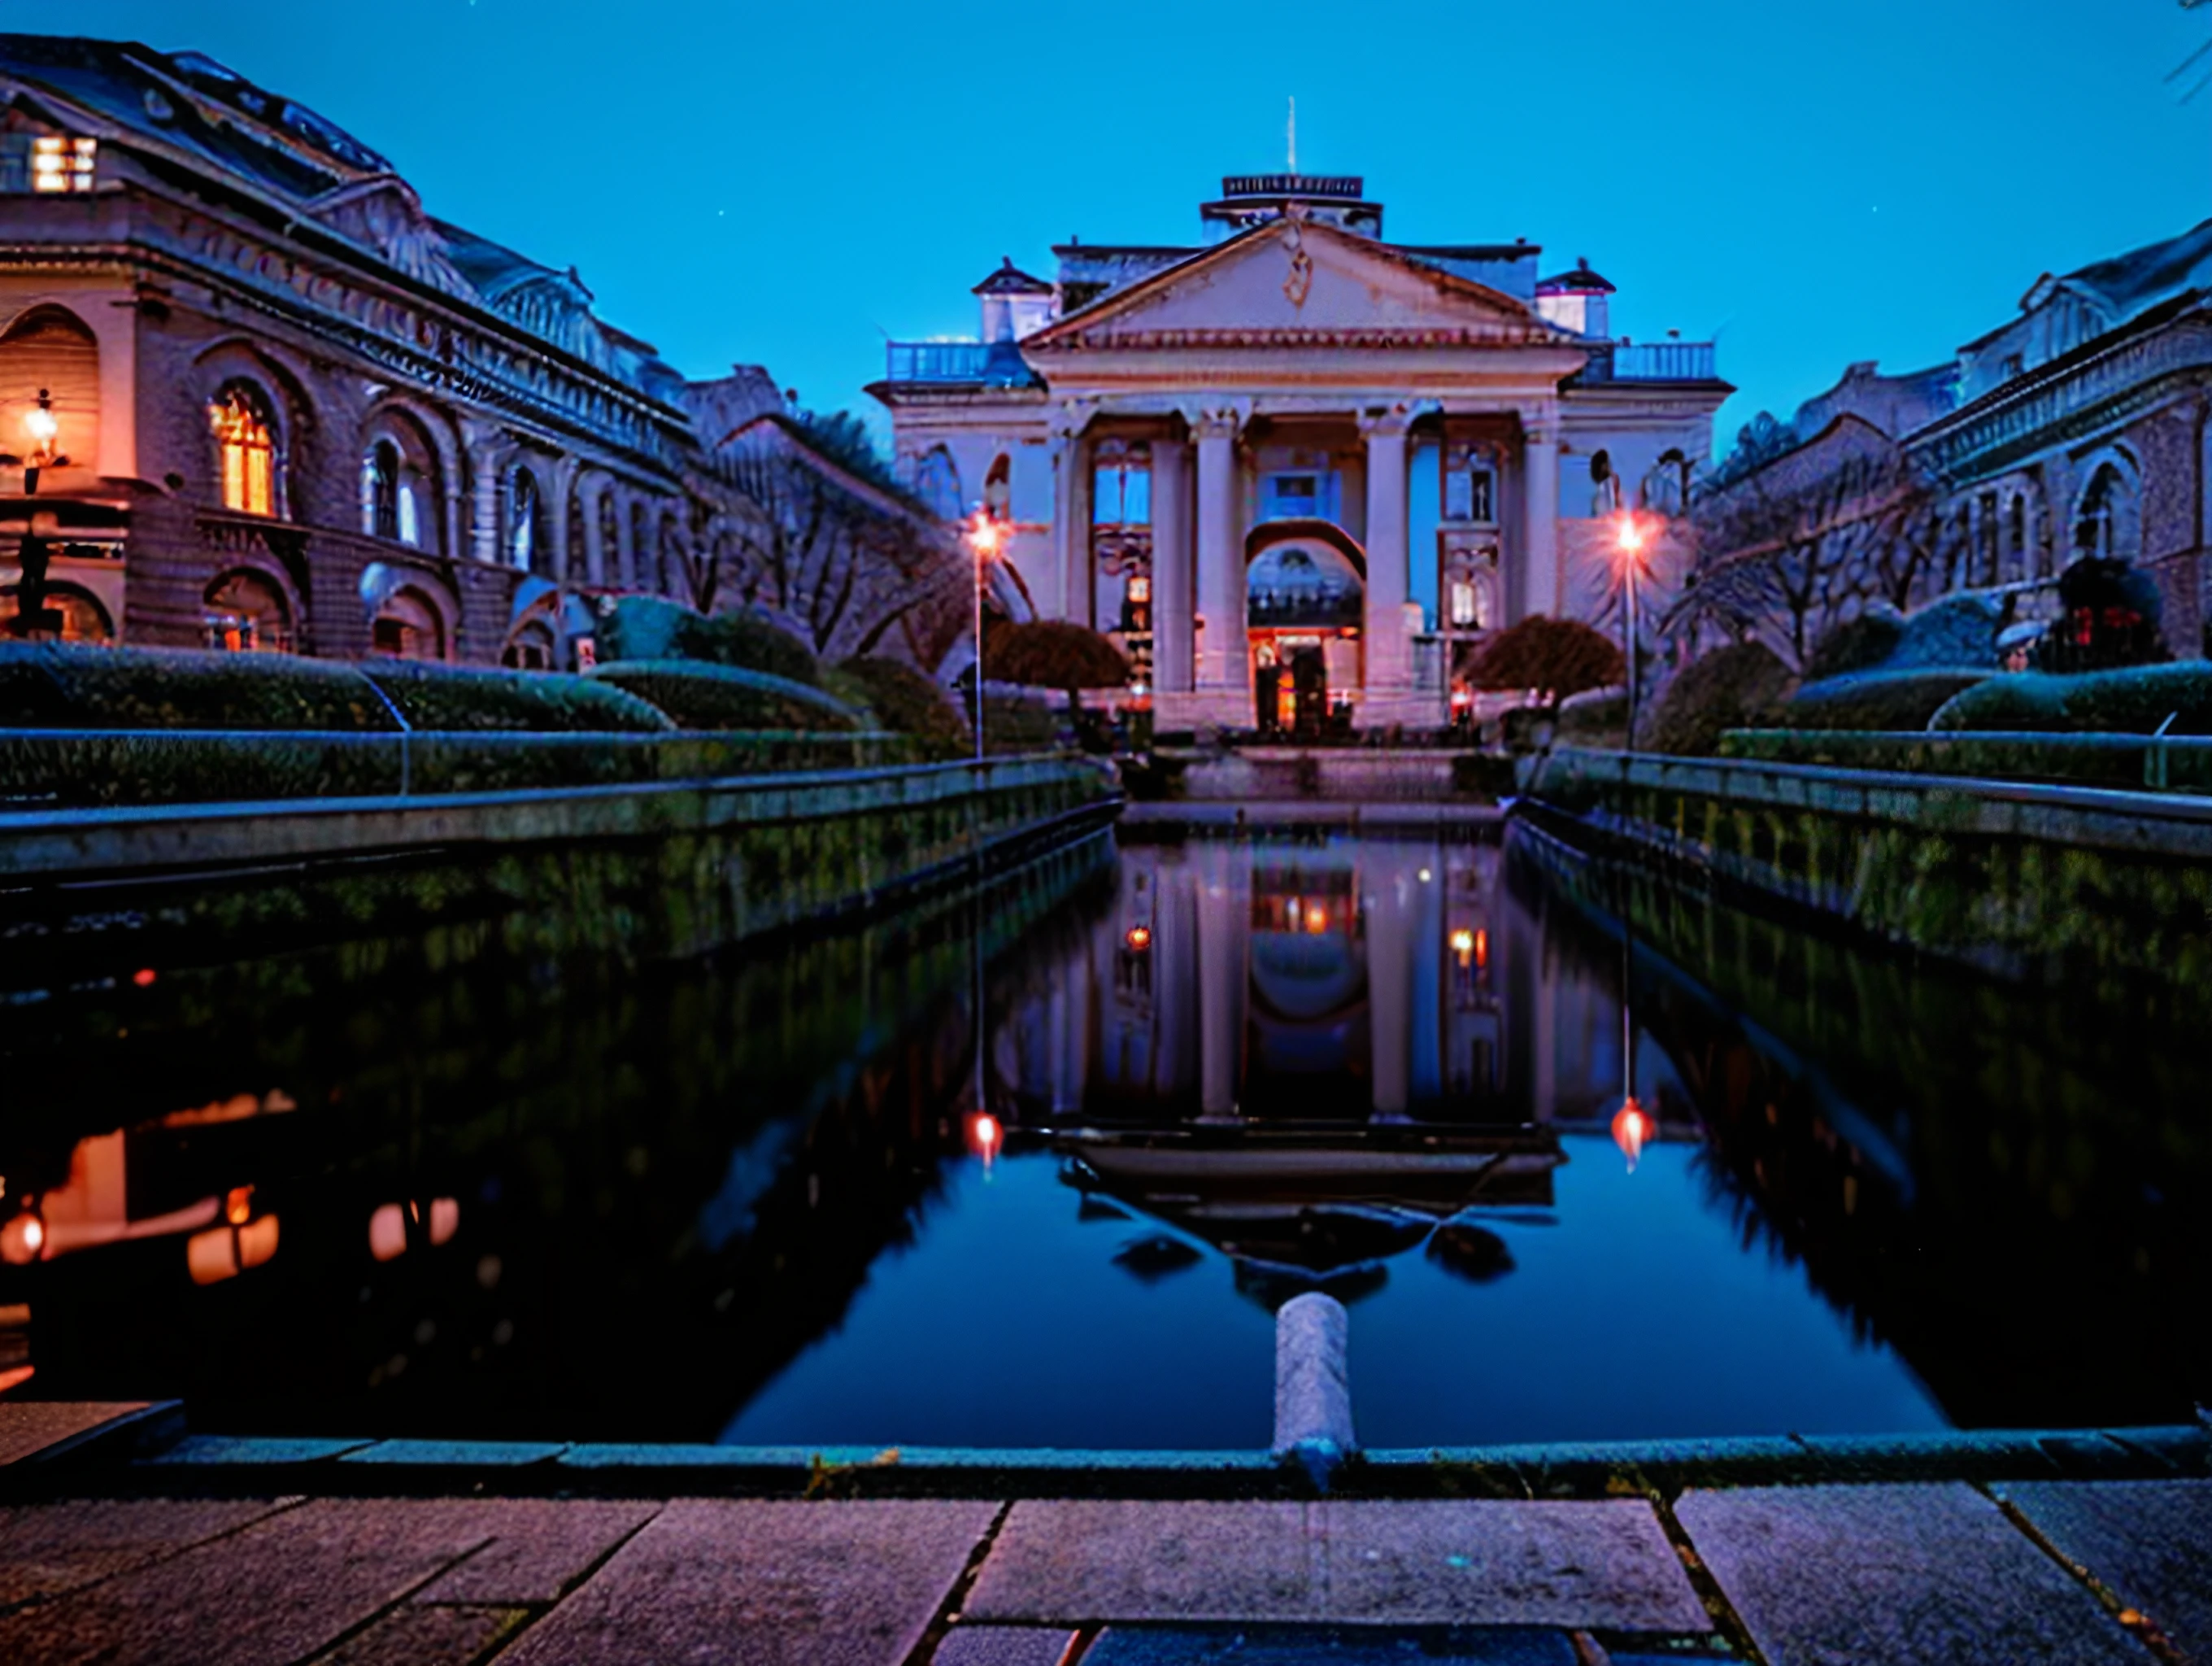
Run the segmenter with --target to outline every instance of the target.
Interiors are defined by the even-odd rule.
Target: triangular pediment
[[[1441,339],[1506,344],[1573,343],[1578,338],[1555,328],[1515,296],[1425,264],[1382,244],[1328,226],[1285,221],[1260,228],[1109,295],[1024,339],[1022,350],[1049,357],[1060,352],[1299,339]]]

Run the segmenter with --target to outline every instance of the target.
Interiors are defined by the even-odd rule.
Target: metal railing
[[[918,383],[938,382],[980,382],[986,379],[989,346],[981,342],[934,342],[908,343],[891,342],[887,346],[887,380],[893,382]]]
[[[1617,344],[1594,352],[1580,379],[1586,383],[1643,381],[1696,381],[1717,380],[1715,344],[1673,341],[1656,344]]]

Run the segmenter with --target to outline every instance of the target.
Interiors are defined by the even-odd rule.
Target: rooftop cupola
[[[1220,199],[1201,204],[1200,212],[1208,242],[1218,242],[1255,226],[1281,218],[1295,206],[1310,221],[1331,224],[1367,237],[1382,237],[1383,205],[1364,198],[1364,179],[1359,176],[1323,176],[1293,173],[1224,177]]]
[[[1590,268],[1585,257],[1579,257],[1573,271],[1538,281],[1535,306],[1540,315],[1553,324],[1589,336],[1610,339],[1608,298],[1616,288]]]
[[[1009,257],[1004,257],[1000,266],[971,291],[979,297],[981,313],[980,338],[987,344],[1018,341],[1050,322],[1055,290],[1053,284],[1017,269]]]

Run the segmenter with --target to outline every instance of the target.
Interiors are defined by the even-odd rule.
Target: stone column
[[[1156,692],[1164,695],[1187,694],[1194,687],[1194,600],[1188,491],[1189,448],[1184,441],[1157,439],[1152,443],[1152,584],[1153,664]]]
[[[604,587],[608,581],[611,553],[605,548],[599,501],[605,492],[585,492],[580,480],[573,489],[582,494],[585,550],[587,581],[593,587]]]
[[[1240,420],[1233,410],[1203,412],[1197,425],[1196,551],[1199,610],[1207,623],[1196,678],[1201,708],[1209,719],[1239,727],[1250,725],[1245,563],[1238,526],[1236,439]]]
[[[1054,472],[1054,550],[1061,591],[1060,617],[1087,627],[1094,624],[1096,584],[1091,533],[1091,447],[1081,434],[1089,415],[1086,410],[1073,410],[1056,420],[1052,437]]]
[[[489,441],[477,449],[471,456],[472,519],[466,550],[455,552],[487,563],[502,563],[501,496],[501,473],[499,453]]]
[[[1406,701],[1411,692],[1412,668],[1405,625],[1405,607],[1409,588],[1407,415],[1402,407],[1368,413],[1359,423],[1365,441],[1367,575],[1364,616],[1365,704],[1362,710],[1363,727],[1407,721]]]
[[[1559,459],[1555,418],[1547,412],[1524,415],[1523,470],[1522,473],[1523,552],[1520,617],[1540,613],[1557,617],[1560,612],[1560,578],[1558,548]]]

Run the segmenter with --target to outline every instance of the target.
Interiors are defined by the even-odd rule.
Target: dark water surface
[[[1359,1432],[1374,1445],[2172,1420],[2212,1390],[2206,1041],[2163,1026],[2155,993],[2079,983],[2038,994],[1838,943],[1596,866],[1518,830],[1503,840],[1091,845],[981,903],[939,903],[865,932],[704,964],[628,965],[512,919],[209,966],[134,967],[127,933],[64,957],[0,943],[0,1379],[44,1396],[185,1397],[198,1427],[253,1432],[837,1444],[1251,1448],[1269,1438],[1273,1308],[1314,1286],[1350,1303]],[[1653,1120],[1632,1170],[1621,1137],[1625,964],[1637,1096]]]

